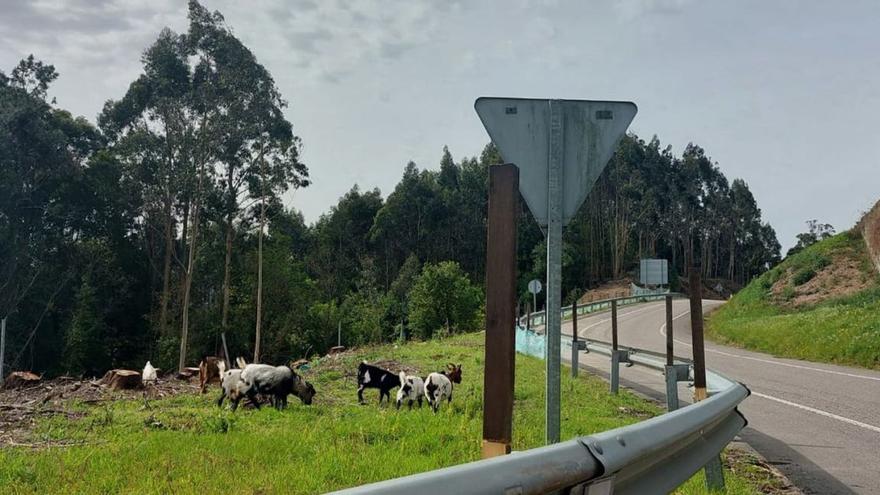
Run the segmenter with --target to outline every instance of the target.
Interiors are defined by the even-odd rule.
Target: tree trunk
[[[262,303],[262,271],[263,249],[263,239],[265,224],[265,163],[263,155],[263,143],[261,142],[260,158],[261,170],[261,200],[260,223],[258,238],[258,271],[257,292],[256,315],[255,341],[254,354],[254,363],[259,363],[260,355],[261,329]]]
[[[233,245],[233,238],[234,238],[232,213],[230,212],[227,218],[226,246],[224,270],[223,293],[223,302],[221,324],[221,328],[224,335],[227,328],[228,322],[229,305],[230,297],[231,260]]]
[[[161,300],[159,325],[160,329],[160,334],[164,337],[168,335],[168,308],[170,297],[171,270],[172,252],[174,248],[173,227],[174,222],[171,205],[170,197],[165,206],[165,226],[164,230],[165,242],[165,250],[163,264],[163,284]]]
[[[178,370],[182,371],[185,366],[188,334],[189,312],[190,295],[192,282],[192,278],[195,265],[195,257],[197,242],[199,222],[200,204],[202,192],[202,186],[205,173],[205,166],[204,162],[200,164],[198,183],[193,205],[191,233],[191,237],[190,244],[187,255],[187,266],[184,274],[183,283],[183,293],[182,326]]]

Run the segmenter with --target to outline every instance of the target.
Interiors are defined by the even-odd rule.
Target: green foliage
[[[372,342],[381,342],[386,340],[387,335],[383,330],[382,320],[384,313],[380,294],[375,289],[363,288],[359,291],[350,293],[341,306],[341,311],[344,316],[343,323],[346,333],[344,342],[348,345],[361,345]]]
[[[783,302],[791,301],[796,295],[796,285],[809,274],[818,272],[836,257],[841,256],[851,259],[867,259],[864,243],[859,233],[850,231],[817,242],[794,254],[744,288],[709,318],[707,329],[710,336],[718,341],[788,357],[880,369],[880,291],[880,279],[869,262],[861,264],[862,276],[869,284],[868,288],[852,295],[834,298],[812,305],[793,307],[776,303],[769,289],[786,274],[792,274],[792,284],[782,288],[781,297]]]
[[[808,228],[807,232],[801,233],[796,236],[798,240],[795,246],[789,249],[785,256],[791,256],[800,252],[806,248],[820,241],[831,237],[835,234],[835,230],[833,226],[829,224],[822,224],[814,219],[806,222]]]
[[[93,375],[99,374],[107,361],[106,328],[102,319],[98,313],[97,306],[98,302],[95,295],[95,290],[90,284],[88,280],[84,278],[77,294],[77,302],[69,331],[67,335],[65,351],[67,369],[81,371]]]
[[[46,100],[50,85],[58,76],[53,66],[29,57],[0,77],[0,295],[0,314],[11,314],[8,347],[15,368],[28,356],[35,372],[101,372],[112,367],[140,368],[147,359],[168,370],[174,367],[186,315],[188,334],[184,358],[191,366],[204,355],[219,355],[223,335],[233,356],[254,353],[259,232],[264,233],[261,329],[261,354],[265,360],[280,361],[310,353],[322,353],[335,344],[338,325],[343,322],[343,343],[351,345],[395,339],[403,332],[422,338],[479,327],[485,276],[489,168],[504,161],[491,142],[478,156],[456,159],[445,146],[435,167],[407,163],[395,189],[384,198],[378,189],[363,191],[356,185],[312,226],[299,213],[282,208],[282,193],[309,184],[308,171],[300,157],[301,144],[285,114],[286,103],[269,72],[233,33],[221,14],[191,0],[185,34],[164,29],[142,54],[142,70],[119,100],[108,100],[95,126]],[[563,289],[567,304],[582,291],[631,272],[641,256],[669,258],[671,274],[682,273],[686,245],[703,253],[705,276],[748,281],[778,259],[778,242],[744,181],[729,182],[703,148],[690,144],[679,157],[655,137],[647,142],[631,134],[624,140],[563,236]],[[544,236],[523,201],[518,219],[517,287],[522,303],[529,299],[525,283],[545,276]],[[104,342],[102,353],[86,352],[97,338]],[[434,275],[449,288],[424,281]]]
[[[6,493],[227,493],[232,486],[259,493],[319,493],[480,459],[483,386],[483,334],[458,335],[442,342],[422,342],[399,346],[370,346],[332,360],[319,361],[305,376],[319,390],[313,406],[304,406],[294,399],[288,410],[218,410],[211,395],[187,395],[150,401],[147,409],[141,399],[108,402],[106,406],[80,406],[84,418],[70,419],[62,415],[42,418],[34,433],[34,442],[57,441],[82,443],[61,449],[0,448],[0,484]],[[427,374],[449,361],[463,364],[464,380],[456,389],[454,400],[435,415],[427,408],[397,411],[392,407],[358,406],[352,381],[344,378],[361,360],[392,359]],[[604,381],[584,373],[573,380],[565,370],[563,376],[562,438],[572,438],[641,421],[662,412],[657,406],[624,390],[618,395],[609,395]],[[523,450],[544,444],[544,363],[528,356],[517,356],[513,441],[512,449]],[[739,475],[742,465],[725,473],[729,494],[756,493],[764,478],[751,485]],[[699,474],[676,493],[706,494]]]
[[[426,264],[414,285],[409,297],[410,325],[417,336],[424,339],[430,338],[439,333],[447,334],[474,330],[480,326],[480,310],[482,303],[482,295],[480,290],[470,282],[456,262],[442,262],[437,264]]]

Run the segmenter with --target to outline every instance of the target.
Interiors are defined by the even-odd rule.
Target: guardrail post
[[[610,390],[612,394],[618,394],[619,386],[619,354],[616,350],[612,352],[611,368],[610,381]]]
[[[688,364],[673,364],[665,366],[666,389],[667,407],[667,411],[671,412],[679,408],[678,387],[678,382],[687,381],[689,377],[689,370],[690,368]]]
[[[531,307],[529,302],[526,302],[526,321],[525,328],[526,330],[530,330],[531,326]]]
[[[707,398],[706,374],[703,325],[702,298],[701,264],[697,255],[693,254],[689,277],[690,307],[691,319],[694,374],[694,397],[697,402]],[[719,454],[707,463],[704,467],[707,488],[711,491],[724,491],[723,471]]]
[[[578,374],[579,342],[578,338],[577,307],[577,301],[575,300],[572,304],[572,339],[571,370],[571,377],[576,378]]]
[[[485,359],[482,457],[487,458],[510,453],[515,371],[515,315],[517,259],[517,224],[519,171],[515,165],[508,164],[489,167],[489,201],[487,234]]]
[[[612,336],[612,346],[611,379],[611,394],[618,394],[619,384],[619,370],[620,358],[618,350],[618,334],[617,330],[618,326],[617,321],[617,301],[612,299],[611,304]]]
[[[724,492],[725,488],[725,483],[723,471],[723,468],[719,454],[712,458],[704,467],[707,488],[711,492]]]

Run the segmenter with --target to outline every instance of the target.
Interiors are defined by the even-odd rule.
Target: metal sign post
[[[537,303],[536,298],[537,294],[542,291],[542,285],[539,279],[532,279],[528,284],[528,290],[533,296],[533,306],[532,311],[537,311]]]
[[[619,141],[637,112],[635,104],[627,102],[506,98],[480,98],[474,103],[477,113],[505,161],[516,164],[520,171],[520,192],[536,220],[545,232],[547,243],[547,280],[545,313],[546,357],[546,426],[545,437],[548,444],[558,442],[560,433],[561,297],[561,262],[562,228],[575,214],[613,154]]]

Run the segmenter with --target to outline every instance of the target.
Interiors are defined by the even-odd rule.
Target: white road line
[[[875,381],[880,381],[880,377],[874,377],[813,367],[759,358],[707,348],[704,350],[707,352],[735,358],[756,361],[774,365],[825,373],[853,378],[857,378]],[[672,339],[676,342],[689,347],[693,347],[689,343],[676,338]],[[665,338],[666,332],[665,333],[666,324],[664,323],[660,328],[660,332]],[[691,312],[689,310],[673,318],[675,320]]]
[[[863,428],[875,432],[880,433],[880,427],[875,426],[861,422],[825,411],[786,400],[752,391],[751,395],[757,397],[766,399],[797,408],[816,414],[827,417],[849,424]]]
[[[658,308],[653,305],[648,307],[622,313],[618,312],[618,322],[623,321],[623,316],[631,315]],[[580,334],[580,332],[593,328],[604,323],[610,322],[612,318],[606,318],[583,328],[578,330]]]

